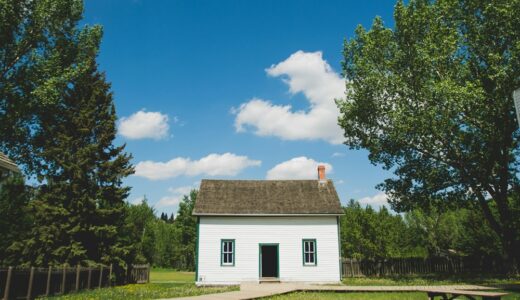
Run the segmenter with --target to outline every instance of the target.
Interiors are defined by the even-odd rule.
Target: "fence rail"
[[[489,258],[491,259],[480,259],[468,257],[436,257],[434,258],[396,258],[377,260],[360,260],[348,258],[342,259],[342,273],[343,277],[387,276],[437,274],[458,274],[475,272],[482,273],[502,273],[504,270],[504,263],[499,259]]]
[[[14,299],[33,299],[39,296],[61,295],[82,290],[89,289],[108,287],[115,284],[113,277],[113,269],[112,265],[109,266],[102,265],[95,267],[84,267],[80,266],[72,267],[68,266],[40,268],[32,267],[28,268],[16,267],[0,268],[0,296],[3,300]],[[144,283],[149,282],[150,265],[132,265],[129,269],[125,280],[119,283]]]

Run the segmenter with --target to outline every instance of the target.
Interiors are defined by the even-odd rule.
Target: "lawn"
[[[363,286],[403,286],[408,285],[412,286],[425,285],[467,285],[471,284],[498,287],[502,291],[511,294],[501,299],[511,300],[515,299],[520,300],[520,278],[507,278],[464,276],[458,275],[457,277],[451,276],[446,276],[442,277],[436,276],[423,276],[419,277],[415,276],[388,277],[382,278],[345,278],[342,283],[346,285]],[[367,299],[386,299],[423,300],[427,298],[426,292],[402,292],[382,293],[378,292],[368,293],[350,293],[328,292],[296,292],[265,299],[280,300],[287,300],[298,299],[307,300],[350,299],[358,299],[362,300]]]
[[[185,272],[175,271],[170,269],[155,268],[151,270],[150,279],[151,283],[168,282],[193,282],[195,277],[195,272]]]
[[[278,300],[322,300],[337,299],[376,300],[395,300],[399,299],[406,300],[424,300],[428,298],[425,292],[408,292],[382,293],[378,292],[370,293],[346,293],[324,292],[297,292],[268,298],[265,299]],[[520,293],[513,293],[501,299],[508,300],[516,300],[520,299]]]
[[[194,285],[194,272],[179,272],[169,269],[152,269],[150,276],[151,283],[146,284],[133,284],[109,288],[104,288],[91,290],[87,290],[77,293],[72,293],[67,295],[38,299],[55,299],[64,300],[69,299],[73,300],[86,299],[122,299],[126,300],[141,299],[171,298],[178,297],[193,296],[205,294],[216,293],[238,290],[238,287],[203,287],[199,288]]]
[[[348,277],[343,279],[343,284],[357,286],[390,286],[397,285],[401,286],[406,285],[412,286],[423,285],[445,285],[468,284],[491,286],[497,286],[499,287],[503,285],[512,286],[517,286],[520,290],[520,278],[494,277],[485,277],[487,276],[478,277],[466,275],[458,275],[456,276],[401,276],[378,278],[373,277],[369,278],[364,278],[358,277],[350,278]]]

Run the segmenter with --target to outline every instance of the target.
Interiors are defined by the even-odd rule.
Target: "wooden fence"
[[[61,295],[72,292],[77,292],[81,290],[108,287],[114,284],[112,273],[113,273],[112,265],[108,266],[101,265],[97,267],[83,267],[79,266],[73,267],[68,266],[58,267],[38,268],[34,267],[26,268],[14,267],[0,268],[0,294],[3,300],[12,299],[33,299],[38,296],[42,296]],[[144,283],[149,281],[150,265],[133,265],[129,268],[127,278],[120,283]]]
[[[479,259],[468,257],[437,257],[435,258],[396,258],[377,260],[361,260],[346,258],[342,259],[342,273],[343,277],[388,276],[413,275],[438,274],[458,274],[475,272],[488,274],[493,273],[503,273],[504,269],[504,263],[499,259],[494,258],[484,259]]]

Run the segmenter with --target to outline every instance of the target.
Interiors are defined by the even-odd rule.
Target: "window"
[[[308,266],[306,265],[315,266],[317,265],[317,256],[316,239],[304,239],[303,242],[303,265]]]
[[[221,265],[224,266],[234,266],[235,260],[235,256],[234,258],[235,252],[235,241],[233,240],[221,240]]]

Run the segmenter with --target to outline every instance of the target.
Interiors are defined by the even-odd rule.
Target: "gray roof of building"
[[[316,180],[202,180],[193,212],[193,215],[339,215],[343,214],[338,195],[331,180],[320,181]]]

